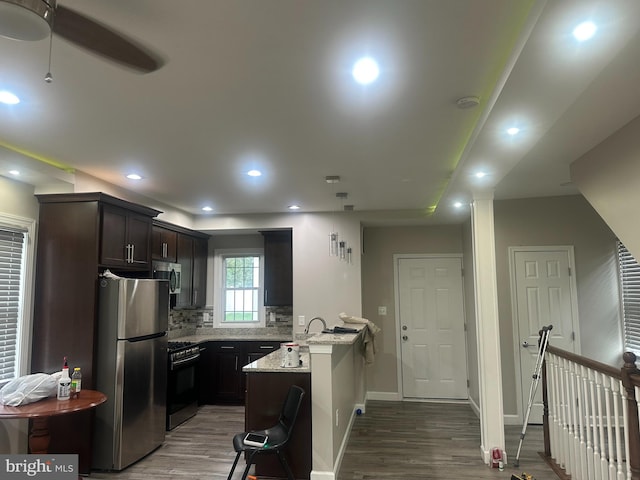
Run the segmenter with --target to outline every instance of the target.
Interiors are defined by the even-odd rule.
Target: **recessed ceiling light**
[[[357,82],[363,85],[367,85],[375,81],[379,75],[379,68],[377,62],[373,59],[369,57],[365,57],[358,60],[354,65],[352,71],[352,75]]]
[[[457,201],[452,205],[456,208],[461,208],[463,206],[462,202]]]
[[[293,205],[288,206],[288,209],[291,210],[299,210],[301,207],[298,205],[295,204]]]
[[[488,174],[484,173],[486,172],[480,171],[475,174],[475,176],[478,178],[482,178],[486,176]]]
[[[10,92],[6,91],[0,91],[0,103],[11,105],[17,104],[21,101],[20,100],[16,95]]]
[[[593,22],[589,21],[585,21],[576,26],[572,32],[575,38],[579,41],[584,41],[589,39],[593,37],[597,29],[597,27]]]
[[[11,170],[8,172],[12,175],[16,176],[20,175],[20,171],[16,170]]]
[[[143,178],[139,174],[133,173],[126,175],[126,179],[127,178],[131,180],[140,180]]]
[[[249,176],[254,177],[258,177],[262,175],[262,172],[258,170],[253,169],[247,172],[248,177]]]
[[[520,131],[521,130],[517,127],[511,127],[507,129],[507,132],[508,134],[513,136],[518,134]]]
[[[203,208],[202,206],[202,211],[209,212],[213,211],[213,208],[209,206],[204,206]]]

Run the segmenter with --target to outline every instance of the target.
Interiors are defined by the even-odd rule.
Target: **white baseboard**
[[[520,419],[519,415],[515,414],[507,414],[503,415],[504,424],[507,425],[520,425],[522,424],[522,420]]]
[[[472,397],[470,397],[468,398],[469,404],[478,417],[479,419],[480,417],[480,408],[479,406]]]
[[[313,469],[310,473],[310,480],[336,480],[336,476],[333,472],[325,471],[314,471]]]
[[[376,392],[368,391],[366,395],[366,400],[392,401],[400,401],[403,399],[398,392]]]

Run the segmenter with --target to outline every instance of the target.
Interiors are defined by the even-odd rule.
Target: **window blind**
[[[622,301],[625,350],[640,354],[640,266],[636,260],[622,243],[618,241],[618,258],[620,282],[622,297]]]
[[[21,300],[22,274],[24,251],[24,241],[25,235],[23,231],[6,227],[0,225],[0,382],[14,378],[17,374],[16,370],[18,347],[18,324],[21,313]]]

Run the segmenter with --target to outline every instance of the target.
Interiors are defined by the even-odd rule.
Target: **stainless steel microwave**
[[[176,263],[153,261],[153,278],[160,279],[165,279],[169,281],[169,294],[178,294],[181,290],[181,265]]]

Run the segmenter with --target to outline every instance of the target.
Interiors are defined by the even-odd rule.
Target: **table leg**
[[[42,417],[36,417],[32,419],[32,426],[29,438],[29,445],[30,453],[35,454],[47,454],[50,440],[48,425],[48,417],[44,416]]]

